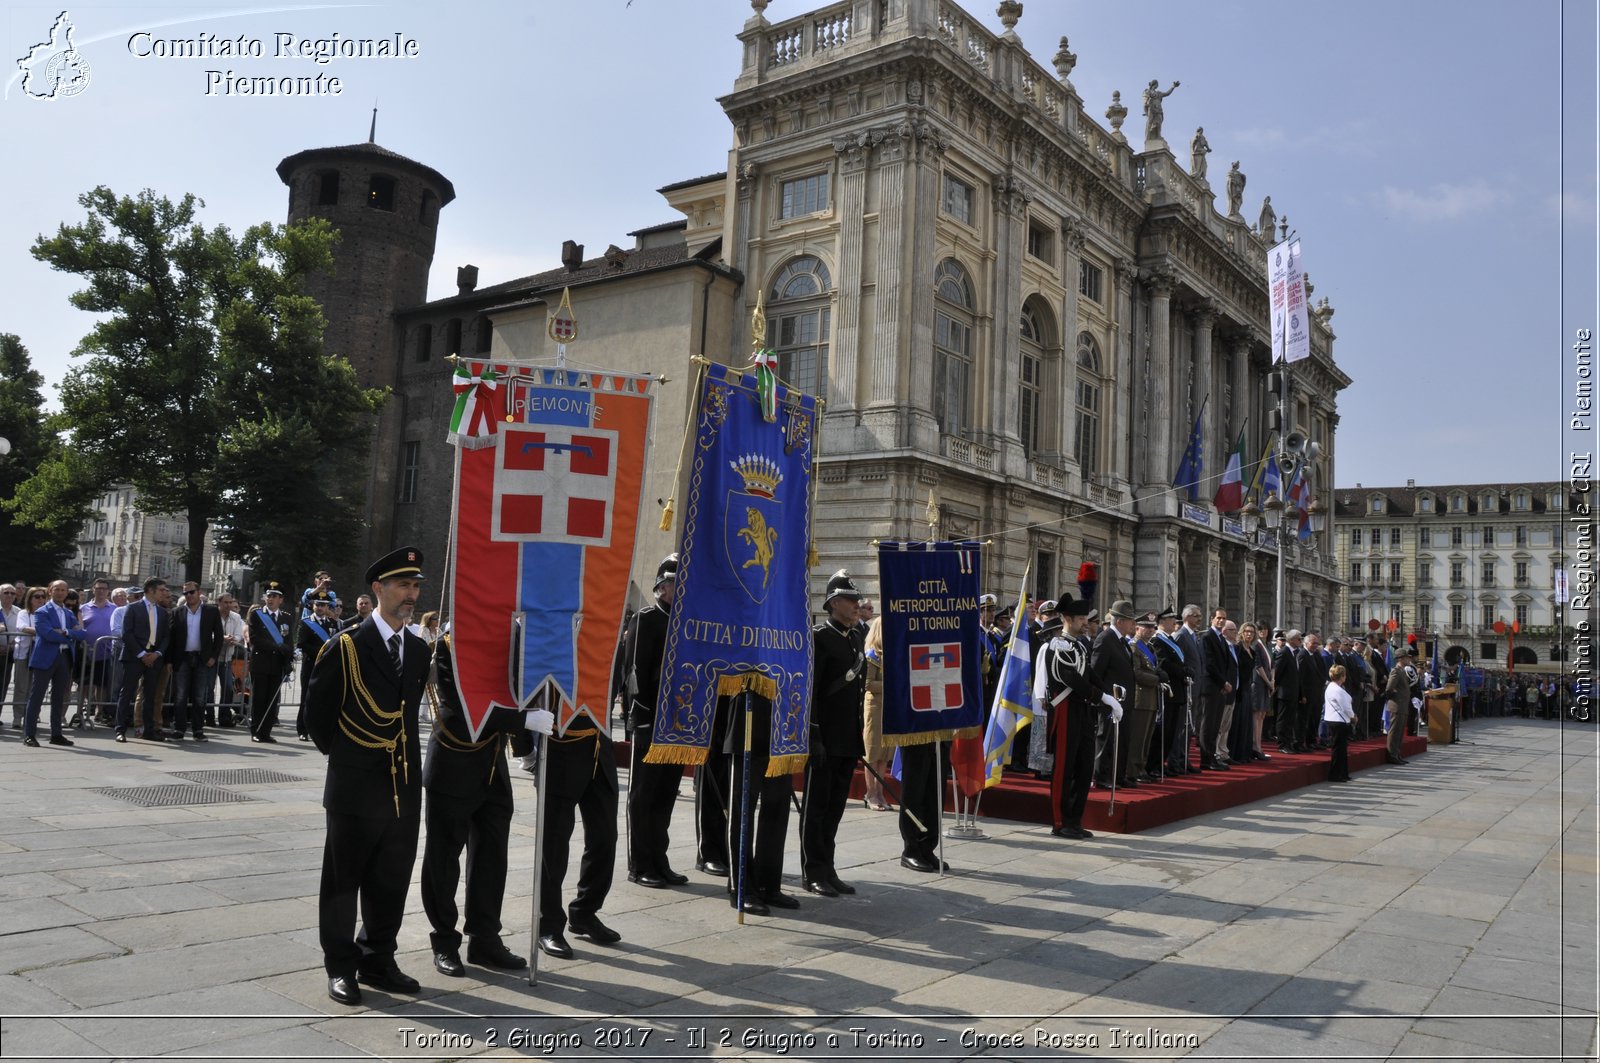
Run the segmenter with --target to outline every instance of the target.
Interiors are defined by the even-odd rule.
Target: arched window
[[[452,318],[447,323],[445,333],[445,353],[450,354],[461,354],[462,326],[461,318]]]
[[[1097,343],[1089,333],[1083,332],[1078,336],[1076,405],[1077,415],[1074,453],[1084,475],[1100,471],[1101,408],[1103,389],[1100,354]]]
[[[942,432],[966,437],[972,433],[970,411],[975,300],[971,283],[965,270],[954,259],[945,259],[935,272],[935,348],[933,412]]]
[[[790,260],[779,273],[768,292],[769,316],[768,340],[779,359],[779,376],[800,390],[826,400],[827,356],[831,322],[831,279],[825,264],[815,256],[803,255]]]
[[[1025,453],[1031,457],[1038,453],[1040,446],[1044,358],[1042,329],[1036,310],[1026,303],[1022,310],[1020,323],[1019,410],[1018,426],[1020,440]]]
[[[337,205],[339,197],[340,176],[338,171],[330,170],[319,173],[319,180],[317,205]]]
[[[374,175],[370,178],[367,204],[369,208],[390,212],[394,210],[396,185],[394,178],[384,175]]]

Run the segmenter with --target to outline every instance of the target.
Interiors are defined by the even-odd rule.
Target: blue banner
[[[807,756],[813,645],[808,589],[815,399],[808,395],[781,387],[775,422],[763,420],[754,374],[714,364],[706,370],[697,408],[680,545],[677,588],[669,617],[650,763],[701,763],[709,750],[716,699],[749,691],[770,699],[773,709],[768,776],[800,770]]]
[[[883,742],[890,745],[909,745],[976,735],[984,719],[981,670],[982,636],[978,602],[981,549],[976,542],[885,542],[879,544],[879,570],[884,662]]]

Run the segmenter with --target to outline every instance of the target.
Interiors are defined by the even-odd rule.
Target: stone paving
[[[828,901],[799,892],[793,842],[787,882],[802,908],[737,925],[719,883],[693,871],[692,804],[685,784],[675,819],[673,862],[692,876],[687,888],[652,892],[619,879],[602,914],[625,938],[611,949],[574,939],[574,961],[542,960],[539,984],[469,965],[465,979],[434,972],[416,888],[401,938],[400,966],[423,983],[416,1000],[366,989],[366,1007],[349,1011],[327,999],[316,937],[316,893],[323,838],[320,757],[307,744],[251,745],[242,732],[215,732],[209,744],[112,744],[108,730],[80,732],[76,749],[24,749],[15,729],[0,736],[0,798],[7,812],[0,845],[0,1059],[456,1059],[460,1058],[1115,1059],[1594,1059],[1597,1047],[1597,732],[1535,720],[1473,721],[1459,744],[1355,777],[1138,834],[1062,843],[1037,826],[985,820],[986,841],[946,842],[949,876],[923,876],[900,868],[894,817],[852,806],[840,834],[840,871],[860,895]],[[263,767],[295,779],[213,787],[247,801],[145,808],[97,790],[199,784],[173,773]],[[528,948],[533,821],[531,784],[521,777],[505,918],[512,948]]]

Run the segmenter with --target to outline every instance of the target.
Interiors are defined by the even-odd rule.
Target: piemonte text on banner
[[[911,542],[879,543],[879,571],[882,612],[884,701],[883,740],[886,745],[912,745],[976,736],[985,718],[981,669],[982,635],[978,604],[981,545],[972,541]]]
[[[458,692],[476,739],[492,706],[529,707],[542,689],[563,735],[579,716],[588,716],[595,726],[608,727],[611,671],[627,598],[649,436],[653,381],[649,376],[558,368],[473,363],[467,375],[471,409],[459,427],[448,598]]]
[[[772,777],[802,769],[808,752],[813,643],[808,586],[816,400],[783,385],[775,396],[775,420],[764,420],[758,375],[715,363],[706,367],[694,413],[676,592],[669,615],[653,739],[646,762],[699,764],[708,754],[717,699],[749,692],[769,701],[773,715],[767,774]]]

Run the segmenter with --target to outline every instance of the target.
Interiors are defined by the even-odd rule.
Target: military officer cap
[[[858,602],[862,596],[854,584],[847,570],[841,569],[829,579],[826,590],[825,605],[831,602],[835,597],[844,597]]]
[[[1042,616],[1057,615],[1060,608],[1060,603],[1056,600],[1050,599],[1046,599],[1039,602],[1036,609],[1037,615]]]
[[[1168,620],[1179,620],[1179,614],[1173,609],[1169,607],[1160,611],[1155,618],[1158,622]]]
[[[995,607],[997,604],[997,599],[995,595],[991,594],[982,594],[979,599],[979,604],[980,608],[987,607]]]
[[[1086,600],[1068,600],[1063,602],[1060,607],[1062,614],[1067,617],[1089,617],[1094,611],[1092,605]]]
[[[995,617],[996,621],[1003,620],[1010,620],[1013,615],[1013,607],[1009,606],[997,610]]]
[[[368,584],[396,578],[425,578],[420,566],[423,560],[421,552],[414,547],[400,547],[373,562],[366,571],[366,580]]]
[[[659,565],[656,573],[653,587],[658,590],[665,582],[676,581],[678,575],[679,555],[675,552],[666,556]]]
[[[1408,645],[1399,647],[1394,650],[1394,655],[1396,659],[1407,658],[1416,658],[1416,650]]]
[[[1135,626],[1155,628],[1157,624],[1157,617],[1155,613],[1151,612],[1146,612],[1137,618]]]
[[[1099,610],[1091,606],[1088,609],[1085,615],[1089,621],[1098,622],[1100,618]],[[1086,602],[1083,604],[1087,605],[1090,604]]]
[[[314,605],[327,605],[331,604],[330,595],[325,591],[319,591],[314,594],[312,600]]]
[[[263,599],[274,597],[283,598],[283,592],[277,581],[268,581],[263,592]]]

